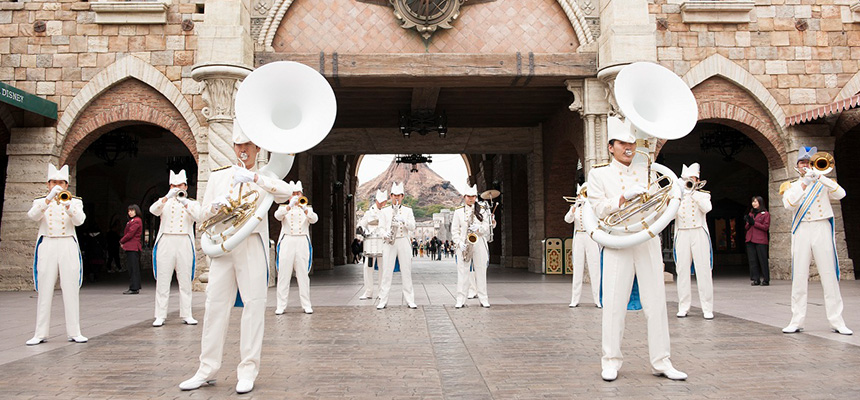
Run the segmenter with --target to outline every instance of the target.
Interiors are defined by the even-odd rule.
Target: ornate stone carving
[[[401,27],[405,29],[414,29],[419,32],[425,40],[429,40],[432,35],[438,28],[447,29],[454,28],[451,24],[459,15],[461,5],[463,4],[464,0],[424,0],[420,1],[412,0],[390,0],[395,9],[394,14],[402,23]]]
[[[234,116],[234,97],[238,87],[238,80],[234,78],[211,78],[203,81],[202,94],[202,98],[207,105],[202,110],[203,115],[210,121],[215,120],[231,120]]]

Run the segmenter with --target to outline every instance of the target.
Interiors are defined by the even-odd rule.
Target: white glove
[[[480,224],[474,223],[469,226],[468,230],[474,232],[478,232],[481,226]]]
[[[182,189],[176,188],[171,188],[165,197],[169,199],[169,198],[173,198],[176,197],[181,190]]]
[[[400,215],[395,215],[394,217],[394,221],[401,225],[405,223],[405,219]]]
[[[233,184],[235,185],[237,184],[253,182],[256,174],[253,172],[243,168],[234,165],[233,170]]]
[[[461,253],[463,253],[467,250],[468,246],[466,243],[460,243],[459,245],[459,249]]]
[[[299,196],[292,196],[289,201],[289,206],[292,207],[296,206],[297,202],[298,204]]]
[[[55,185],[46,197],[47,200],[53,200],[63,189],[59,185]]]
[[[181,198],[177,198],[177,201],[184,206],[189,205],[187,204],[191,201],[186,197],[179,197]]]
[[[301,208],[306,214],[308,210],[308,209],[307,205],[302,205]]]
[[[212,206],[213,210],[217,211],[224,207],[229,205],[230,204],[230,200],[228,196],[227,195],[223,195],[223,196],[217,198],[212,202]]]
[[[647,191],[645,187],[640,185],[636,185],[636,186],[626,190],[623,195],[624,199],[628,201],[634,198],[639,195],[643,194]]]

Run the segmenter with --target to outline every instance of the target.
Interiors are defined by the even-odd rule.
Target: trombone
[[[696,182],[695,182],[690,178],[685,178],[684,181],[684,185],[685,189],[689,191],[693,191],[698,190],[705,186],[707,182],[707,180],[700,180]]]

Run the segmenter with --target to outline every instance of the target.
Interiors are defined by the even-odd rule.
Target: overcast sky
[[[435,154],[431,157],[433,162],[426,164],[444,179],[451,182],[457,190],[462,193],[466,190],[467,174],[466,166],[461,155],[457,154]],[[389,154],[387,155],[365,155],[362,160],[357,173],[359,181],[359,185],[373,179],[384,171],[389,165],[394,157],[394,155]]]

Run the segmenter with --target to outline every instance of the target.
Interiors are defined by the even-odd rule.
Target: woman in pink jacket
[[[130,288],[122,294],[138,294],[141,286],[140,263],[141,239],[142,227],[141,212],[138,205],[133,204],[128,207],[128,215],[130,219],[125,228],[123,236],[120,240],[120,244],[122,248],[126,253],[126,263],[130,278]]]
[[[769,286],[768,243],[768,233],[770,222],[770,215],[765,208],[762,196],[756,196],[752,198],[752,209],[745,217],[746,238],[745,238],[750,269],[751,285],[755,286],[760,285],[765,286]]]

